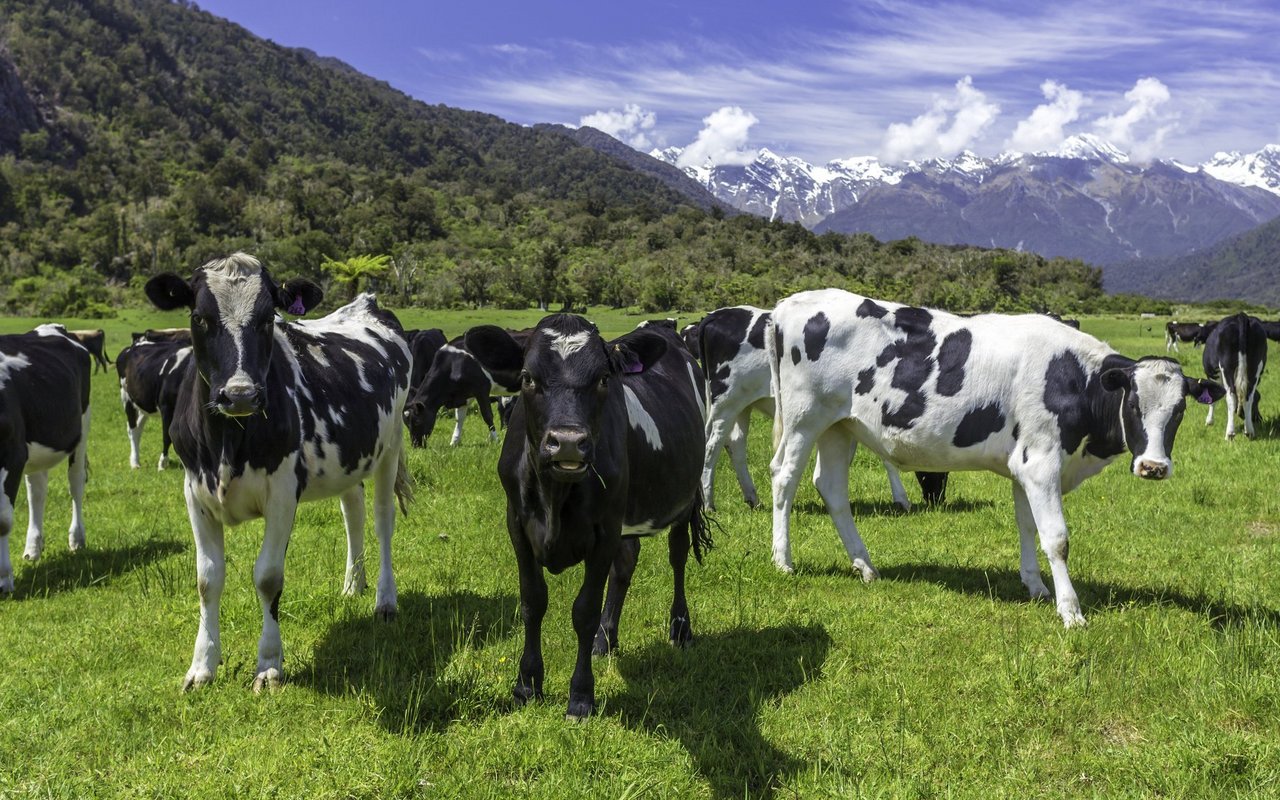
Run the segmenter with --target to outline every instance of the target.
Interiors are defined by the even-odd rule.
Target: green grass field
[[[64,469],[50,480],[45,556],[34,565],[21,561],[26,505],[21,499],[10,546],[17,592],[0,605],[0,798],[19,797],[902,797],[1164,797],[1280,796],[1280,380],[1274,367],[1264,380],[1261,439],[1224,441],[1223,407],[1209,430],[1198,407],[1189,411],[1177,441],[1173,479],[1153,484],[1128,475],[1126,456],[1066,499],[1072,573],[1090,627],[1067,632],[1050,602],[1028,602],[1018,576],[1017,536],[1007,481],[977,472],[953,475],[945,506],[902,513],[891,505],[883,470],[862,451],[852,477],[855,516],[883,579],[867,586],[858,579],[811,484],[800,489],[793,538],[797,575],[782,575],[770,563],[770,514],[744,506],[727,462],[719,471],[716,547],[688,579],[696,646],[677,652],[665,643],[671,582],[663,540],[646,542],[623,620],[621,654],[596,662],[599,716],[579,725],[563,719],[575,646],[569,614],[581,569],[549,579],[546,701],[515,709],[509,695],[521,644],[515,565],[504,528],[504,499],[496,477],[497,450],[473,417],[458,448],[447,447],[449,426],[441,424],[427,448],[410,453],[418,501],[399,522],[394,547],[401,615],[391,624],[372,620],[373,595],[342,597],[345,545],[337,499],[302,506],[289,550],[281,615],[287,683],[275,693],[251,693],[261,613],[250,576],[262,524],[229,529],[227,583],[222,604],[223,665],[214,686],[181,694],[198,618],[192,547],[177,467],[157,473],[160,435],[154,419],[143,436],[143,470],[131,471],[115,372],[94,377],[86,551],[67,553],[69,509]],[[1084,328],[1129,355],[1163,353],[1163,320],[1085,319]],[[539,313],[404,313],[406,327],[440,326],[452,335],[479,321],[527,326]],[[182,316],[124,312],[105,324],[113,358],[133,329],[182,322]],[[769,423],[758,416],[750,445],[755,481],[767,497]],[[640,319],[613,312],[597,315],[605,333],[621,333]],[[1189,373],[1200,375],[1200,352],[1185,346],[1181,358]],[[3,331],[27,330],[34,321],[8,319]]]

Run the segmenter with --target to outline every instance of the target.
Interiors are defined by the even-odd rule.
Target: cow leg
[[[381,463],[376,468],[374,476],[374,526],[379,545],[379,571],[375,595],[375,618],[386,621],[394,619],[398,612],[398,597],[392,562],[391,547],[395,524],[396,503],[395,484],[401,456],[402,438],[398,429],[383,455]]]
[[[524,627],[524,642],[513,693],[515,701],[522,705],[529,700],[543,697],[544,664],[541,647],[541,626],[547,607],[547,587],[542,568],[537,562],[518,522],[514,518],[514,511],[508,509],[508,527],[518,566],[521,616]]]
[[[84,494],[87,481],[88,466],[87,445],[90,427],[91,411],[87,409],[82,416],[80,438],[68,461],[69,492],[72,505],[68,541],[69,549],[74,552],[84,547],[86,542],[83,509]]]
[[[669,554],[669,562],[673,572],[673,599],[670,614],[669,639],[670,644],[677,647],[687,647],[693,643],[691,617],[687,603],[685,588],[685,579],[688,556],[691,547],[690,530],[690,521],[686,519],[673,525],[668,534]]]
[[[899,470],[887,462],[882,460],[882,463],[886,471],[890,486],[893,502],[905,511],[910,511],[912,506],[901,480]],[[819,449],[821,444],[819,441]],[[852,452],[850,457],[852,460]]]
[[[594,641],[592,653],[597,656],[606,655],[618,649],[618,635],[621,613],[636,565],[640,548],[639,538],[627,538],[622,540],[609,572],[605,602],[600,625]]]
[[[790,517],[803,468],[807,462],[813,446],[812,440],[803,433],[787,432],[782,438],[771,462],[773,509],[773,527],[772,557],[775,566],[784,572],[790,573],[794,571],[789,538]]]
[[[200,617],[191,666],[183,681],[183,690],[187,691],[212,682],[221,659],[219,628],[219,609],[221,596],[225,582],[224,532],[222,522],[198,504],[193,491],[193,478],[189,473],[185,480],[186,504],[194,538],[197,581],[200,609]]]
[[[1039,532],[1041,546],[1045,553],[1051,569],[1057,610],[1066,628],[1086,625],[1077,596],[1068,574],[1067,563],[1069,549],[1068,534],[1063,513],[1060,483],[1060,476],[1056,474],[1037,479],[1021,480],[1021,485],[1026,495],[1035,525]]]
[[[284,579],[283,572],[285,556],[296,514],[297,504],[292,495],[286,498],[273,497],[265,510],[263,543],[254,566],[254,582],[263,613],[263,625],[258,647],[258,657],[253,689],[256,692],[277,687],[283,678],[282,663],[282,646],[278,617]]]
[[[362,593],[367,586],[364,558],[364,525],[365,519],[364,488],[361,482],[341,495],[340,501],[347,541],[347,561],[343,593],[349,597]]]
[[[872,564],[866,547],[859,534],[850,509],[848,485],[850,465],[857,446],[851,434],[839,424],[830,428],[817,438],[817,457],[813,480],[827,507],[828,512],[844,545],[854,567],[861,575],[864,582],[871,582],[879,576]],[[891,477],[897,477],[897,470],[889,466]],[[900,479],[897,483],[897,491],[902,492]]]
[[[122,389],[122,397],[127,426],[127,430],[130,443],[130,466],[134,469],[140,469],[140,444],[143,427],[147,417],[128,397]]]
[[[1206,418],[1205,423],[1206,426],[1212,425],[1214,418],[1214,409],[1215,403],[1210,402],[1206,405],[1208,406]]]
[[[9,496],[7,484],[0,493],[0,595],[12,594],[14,590],[13,571],[9,553],[9,535],[13,526],[13,498]],[[9,484],[8,477],[5,469],[0,469],[0,483]]]
[[[707,508],[714,509],[714,490],[715,474],[722,447],[727,449],[745,500],[753,508],[760,503],[747,467],[746,452],[746,438],[749,427],[750,408],[739,410],[725,403],[714,408],[706,424],[706,441],[702,479],[704,502]]]
[[[1040,573],[1036,548],[1036,523],[1026,493],[1020,484],[1016,481],[1011,481],[1015,512],[1015,517],[1019,532],[1020,542],[1020,576],[1032,599],[1050,599],[1052,594],[1045,585]]]
[[[25,560],[34,561],[40,558],[44,547],[43,526],[48,484],[48,470],[25,474],[25,480],[28,499],[29,517],[26,543],[23,556]]]
[[[1226,412],[1227,416],[1226,427],[1226,439],[1233,439],[1236,434],[1235,424],[1240,400],[1236,391],[1234,385],[1228,384],[1226,395]]]
[[[450,443],[451,446],[458,446],[461,440],[463,424],[467,414],[467,409],[465,404],[455,410],[455,416],[456,422],[454,431]]]
[[[581,720],[591,715],[595,710],[594,678],[591,658],[593,644],[601,623],[603,595],[606,581],[617,551],[617,546],[610,547],[605,544],[598,544],[584,562],[583,582],[572,608],[572,618],[578,644],[576,664],[570,682],[569,700],[566,718],[572,720]],[[597,542],[607,542],[607,535],[597,526],[596,535]]]
[[[492,400],[488,395],[481,397],[477,396],[477,403],[479,412],[489,431],[489,437],[491,442],[495,442],[499,439],[492,413]]]
[[[172,423],[175,409],[171,406],[167,405],[162,405],[160,409],[161,419],[162,451],[157,466],[157,471],[163,471],[167,469],[169,465],[169,452],[172,442],[170,432],[170,427]]]
[[[748,468],[747,451],[747,442],[749,433],[751,413],[751,409],[747,409],[738,415],[730,431],[727,450],[745,501],[753,509],[760,505],[759,497]]]

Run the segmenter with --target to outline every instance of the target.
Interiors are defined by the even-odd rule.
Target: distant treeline
[[[191,6],[154,0],[87,0],[77,3],[0,1],[0,108],[9,111],[0,122],[0,309],[14,314],[80,316],[110,315],[122,303],[142,304],[141,282],[159,270],[185,270],[237,248],[256,253],[280,275],[319,275],[322,262],[365,254],[390,256],[390,269],[370,284],[396,303],[435,307],[472,305],[568,307],[596,304],[650,309],[705,308],[745,302],[767,305],[798,289],[835,285],[891,299],[963,310],[1051,310],[1066,314],[1163,309],[1148,300],[1103,295],[1099,271],[1082,263],[1015,252],[927,244],[911,239],[882,244],[869,236],[815,235],[801,226],[698,209],[674,190],[554,131],[521,128],[492,116],[419,103],[338,63],[266,42]]]

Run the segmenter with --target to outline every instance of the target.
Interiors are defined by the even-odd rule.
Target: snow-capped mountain
[[[884,240],[915,236],[929,241],[1027,249],[1046,255],[1071,257],[1108,265],[1135,258],[1176,256],[1191,252],[1280,216],[1280,147],[1270,146],[1254,154],[1220,154],[1207,164],[1194,167],[1167,160],[1137,165],[1120,149],[1092,134],[1072,136],[1052,151],[983,158],[966,151],[952,158],[888,165],[871,156],[844,159],[817,166],[764,149],[747,165],[686,167],[684,171],[718,198],[739,210],[788,221],[797,221],[817,231],[868,232]],[[650,153],[674,166],[682,153],[678,147]]]

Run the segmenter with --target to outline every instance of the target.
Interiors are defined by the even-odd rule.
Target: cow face
[[[1171,456],[1174,439],[1185,409],[1185,397],[1189,396],[1201,403],[1212,403],[1226,394],[1222,387],[1214,383],[1184,376],[1177,362],[1163,358],[1145,358],[1127,367],[1110,369],[1101,374],[1101,385],[1105,390],[1121,392],[1120,415],[1125,442],[1133,457],[1131,464],[1132,472],[1139,477],[1156,480],[1167,478],[1173,473]]]
[[[595,326],[581,317],[562,314],[544,318],[529,337],[523,351],[507,332],[491,325],[474,328],[466,334],[467,349],[489,370],[519,369],[521,386],[518,397],[524,411],[526,441],[540,472],[556,481],[571,482],[582,480],[597,455],[607,406],[612,396],[621,401],[620,376],[649,369],[666,351],[666,341],[659,335],[641,330],[607,346]]]
[[[461,352],[447,346],[435,353],[431,366],[419,387],[414,390],[414,394],[406,404],[404,411],[404,420],[409,430],[412,447],[424,447],[435,426],[440,410],[445,404],[450,385],[454,379],[450,365],[450,361],[456,361]]]
[[[147,295],[159,309],[170,310],[184,306],[190,309],[192,344],[198,370],[208,388],[210,408],[228,417],[250,416],[266,407],[265,385],[274,343],[274,325],[277,308],[299,315],[320,302],[323,294],[317,285],[305,279],[295,279],[278,286],[256,258],[243,253],[236,253],[226,258],[213,260],[198,269],[189,281],[169,272],[152,278],[146,285]]]

